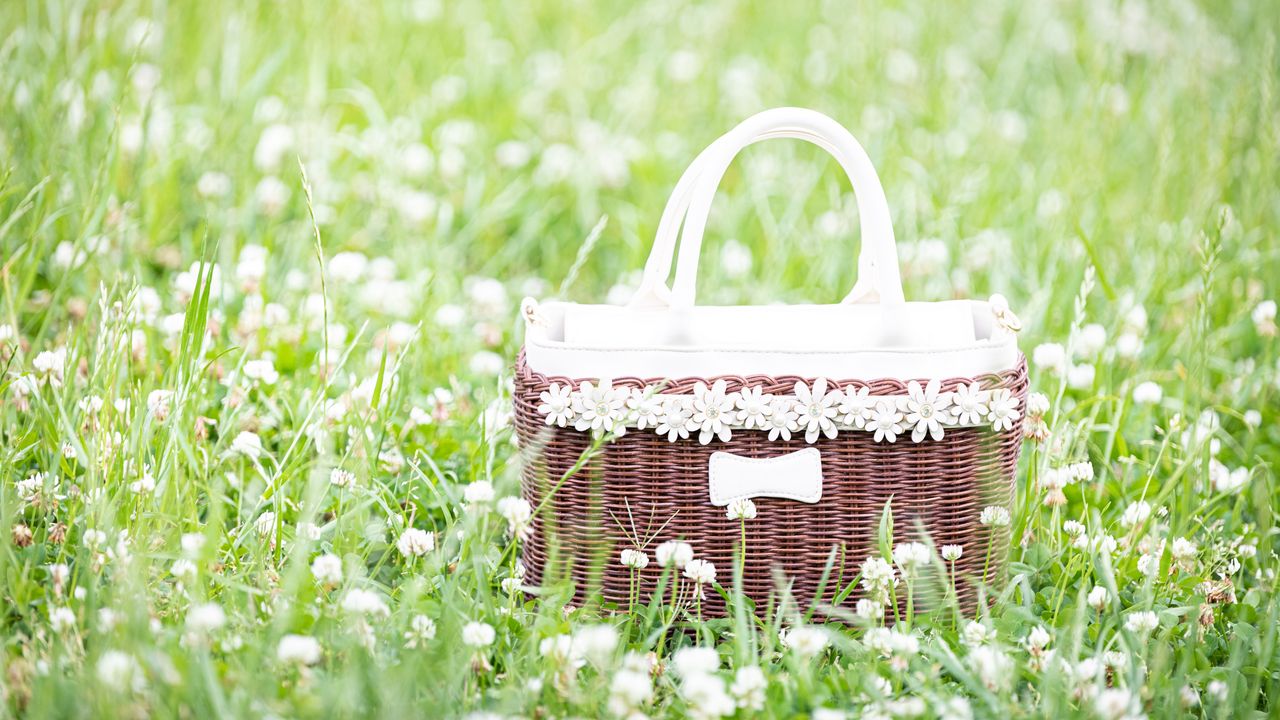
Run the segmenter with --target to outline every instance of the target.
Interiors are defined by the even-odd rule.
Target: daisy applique
[[[935,440],[941,440],[944,435],[942,423],[949,419],[946,412],[952,402],[951,394],[940,394],[940,380],[932,379],[922,388],[918,382],[913,380],[908,383],[908,396],[900,401],[900,406],[904,413],[906,426],[912,428],[912,442],[921,442],[926,435]]]
[[[794,387],[796,398],[795,406],[800,427],[804,429],[806,442],[813,444],[821,434],[830,439],[836,437],[837,429],[834,420],[838,412],[838,406],[842,393],[837,389],[828,392],[826,378],[818,378],[811,389],[802,382],[797,382]]]
[[[540,414],[544,415],[546,424],[563,428],[574,419],[575,413],[572,406],[573,400],[571,388],[552,383],[547,390],[542,392],[539,397],[540,403],[537,409]]]
[[[949,410],[956,424],[965,425],[981,425],[988,411],[987,404],[989,393],[980,389],[979,383],[975,381],[966,386],[960,385],[952,395],[952,403]]]
[[[726,394],[726,382],[722,379],[717,381],[710,387],[700,382],[695,385],[694,392],[692,420],[699,430],[699,442],[705,446],[715,437],[726,443],[731,439],[731,425],[735,419],[735,397]]]
[[[684,398],[667,398],[663,405],[662,415],[655,430],[658,435],[667,437],[668,441],[673,442],[679,439],[685,439],[689,437],[693,414],[689,402]]]
[[[873,433],[873,439],[877,442],[895,442],[897,437],[903,431],[902,424],[904,417],[897,409],[896,403],[888,400],[881,400],[876,406],[871,418],[866,425],[866,430]]]
[[[736,432],[754,431],[766,434],[770,441],[789,441],[797,433],[809,443],[836,438],[841,431],[863,431],[871,433],[877,442],[895,442],[899,435],[907,434],[913,443],[942,440],[949,429],[989,426],[998,432],[1011,430],[1022,415],[1019,398],[1008,389],[984,390],[976,379],[943,392],[940,380],[908,381],[905,395],[875,395],[871,386],[859,383],[839,387],[822,378],[792,384],[790,394],[767,393],[768,385],[746,385],[732,392],[729,378],[719,378],[710,383],[698,380],[689,394],[663,394],[670,381],[657,382],[641,388],[614,387],[611,380],[583,381],[575,390],[570,384],[552,383],[538,396],[535,408],[548,426],[619,435],[631,428],[653,431],[672,442],[691,438],[704,445],[716,440],[729,443]]]
[[[1003,388],[992,391],[989,404],[989,418],[995,431],[1011,430],[1014,424],[1021,416],[1018,408],[1018,399],[1008,389]]]
[[[768,440],[773,441],[780,439],[787,441],[791,440],[792,433],[798,431],[799,425],[794,401],[787,399],[774,399],[770,405],[770,410],[767,418]]]
[[[840,421],[845,425],[855,429],[864,429],[867,421],[871,416],[877,400],[871,396],[869,387],[865,386],[856,390],[851,387],[846,387],[843,392],[841,401],[838,407]]]
[[[630,421],[639,429],[656,428],[660,421],[662,410],[662,401],[649,390],[638,390],[632,389],[626,403]]]
[[[579,415],[574,428],[580,431],[605,432],[613,432],[616,426],[620,429],[624,426],[622,422],[627,395],[627,391],[612,389],[612,380],[604,379],[595,385],[588,381],[583,382],[573,404],[573,410]]]
[[[735,405],[737,410],[736,417],[736,422],[745,429],[766,429],[772,411],[771,407],[772,395],[763,394],[761,387],[745,388],[737,395]]]

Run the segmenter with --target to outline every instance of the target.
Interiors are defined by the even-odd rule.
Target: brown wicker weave
[[[812,505],[784,499],[757,498],[758,518],[746,522],[747,549],[743,588],[761,610],[776,594],[778,569],[786,576],[796,601],[807,604],[815,595],[833,547],[838,551],[822,600],[829,602],[857,576],[859,564],[874,551],[882,509],[892,496],[896,541],[920,539],[920,524],[936,545],[962,544],[965,554],[956,564],[960,605],[972,609],[989,542],[995,547],[987,578],[997,575],[1008,530],[987,528],[978,522],[982,508],[992,505],[1010,506],[1022,435],[1020,419],[1011,430],[997,433],[988,428],[948,428],[941,441],[876,443],[869,432],[841,432],[835,439],[819,439],[813,446],[822,451],[822,500]],[[561,485],[534,521],[523,555],[530,585],[564,575],[573,578],[579,605],[598,593],[607,601],[626,606],[633,571],[620,565],[618,553],[640,541],[650,556],[660,542],[680,538],[692,545],[697,556],[715,563],[719,584],[730,588],[741,523],[726,518],[725,508],[709,504],[708,463],[711,453],[720,450],[752,458],[779,456],[810,446],[800,437],[770,442],[760,430],[735,430],[731,441],[701,445],[693,438],[672,443],[653,432],[635,430],[612,442]],[[589,432],[548,427],[537,410],[539,395],[553,382],[577,386],[580,380],[545,376],[529,369],[521,353],[516,366],[514,401],[517,437],[528,456],[523,472],[523,495],[536,508],[592,443]],[[1013,369],[978,379],[985,389],[1009,388],[1025,416],[1027,381],[1025,357]],[[812,378],[753,376],[725,378],[729,392],[760,385],[766,393],[789,395],[797,379],[810,385]],[[640,572],[640,602],[648,602],[663,570],[654,562]],[[868,382],[874,395],[904,394],[906,380],[885,379]],[[664,394],[689,393],[700,377],[667,382]],[[709,590],[703,605],[705,613],[724,613],[724,600]],[[629,377],[614,380],[614,387],[642,388],[659,380]],[[954,377],[942,382],[944,392],[973,380]],[[853,592],[843,602],[850,607],[861,593]]]

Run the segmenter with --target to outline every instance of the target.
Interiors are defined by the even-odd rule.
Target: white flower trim
[[[577,389],[554,382],[540,395],[537,409],[549,426],[620,435],[631,429],[650,430],[672,442],[693,437],[704,446],[716,438],[727,443],[735,430],[767,430],[769,440],[790,440],[794,432],[811,444],[822,437],[833,439],[841,432],[870,432],[875,442],[894,442],[903,435],[915,442],[944,439],[946,429],[989,426],[997,432],[1010,431],[1021,416],[1018,398],[1008,389],[983,390],[977,381],[943,393],[936,378],[922,387],[917,381],[909,381],[906,395],[871,395],[867,387],[829,385],[821,377],[810,386],[797,381],[792,395],[770,395],[757,386],[729,393],[723,378],[710,386],[697,382],[691,395],[662,394],[659,384],[640,389],[614,388],[611,380],[583,381]]]

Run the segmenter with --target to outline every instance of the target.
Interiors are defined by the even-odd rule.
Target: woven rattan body
[[[758,517],[746,522],[745,592],[762,609],[776,597],[780,570],[797,602],[807,603],[815,596],[833,547],[837,555],[821,598],[828,603],[857,576],[859,563],[874,551],[882,511],[891,497],[896,541],[919,540],[921,525],[936,545],[963,545],[963,557],[955,563],[960,603],[970,609],[977,598],[974,580],[982,576],[989,546],[996,549],[985,575],[996,578],[1008,529],[984,527],[978,520],[984,506],[1010,506],[1022,434],[1020,421],[1010,430],[995,433],[989,427],[948,429],[943,440],[875,442],[869,432],[842,432],[809,445],[802,436],[771,441],[763,430],[735,431],[730,441],[700,445],[696,438],[671,442],[651,431],[633,430],[602,447],[582,468],[565,479],[536,517],[522,553],[530,585],[567,575],[576,583],[575,603],[584,603],[597,592],[607,603],[627,604],[633,571],[619,564],[619,552],[641,542],[649,554],[664,540],[681,539],[692,545],[697,557],[714,562],[722,585],[729,587],[742,526],[708,500],[709,455],[718,450],[753,458],[774,457],[812,446],[821,451],[822,497],[815,505],[777,498],[757,498]],[[517,360],[514,397],[516,433],[524,454],[523,495],[536,509],[593,443],[590,433],[548,426],[537,410],[539,395],[553,383],[578,385],[579,379],[547,377],[529,369],[522,356]],[[1025,358],[1010,370],[978,379],[985,389],[1009,388],[1025,416],[1027,381]],[[788,394],[798,379],[811,384],[812,377],[726,377],[729,391],[761,386],[766,393]],[[640,571],[640,602],[648,602],[663,571],[655,562]],[[864,381],[876,395],[903,394],[907,380]],[[663,393],[690,393],[695,383],[715,379],[689,378],[667,382]],[[724,601],[714,592],[708,592],[702,609],[711,614],[724,613]],[[613,386],[641,388],[659,381],[651,378],[617,378]],[[941,383],[945,391],[974,379],[953,377]],[[856,590],[841,603],[850,607],[860,595]]]

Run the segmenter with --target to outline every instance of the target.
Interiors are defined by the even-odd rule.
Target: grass
[[[1277,345],[1266,303],[1280,288],[1276,27],[1274,3],[698,3],[170,3],[51,0],[0,5],[0,360],[0,575],[4,594],[2,712],[19,717],[266,716],[741,716],[1264,717],[1275,713],[1280,688],[1276,580]],[[822,612],[700,621],[642,597],[633,611],[563,610],[568,587],[543,587],[538,600],[510,592],[517,543],[472,483],[491,482],[499,498],[519,492],[505,376],[519,344],[517,310],[522,295],[598,302],[634,286],[667,193],[698,150],[751,111],[786,104],[816,107],[846,124],[869,148],[893,208],[909,298],[1007,296],[1022,319],[1035,388],[1050,398],[1046,440],[1027,442],[1020,471],[1007,578],[977,626],[920,611],[888,635],[876,622],[832,623]],[[816,148],[780,142],[747,150],[726,178],[710,221],[699,299],[707,303],[834,301],[853,283],[857,209],[844,179]],[[419,556],[396,547],[408,527],[429,532],[435,548]],[[1093,474],[1052,492],[1058,469],[1084,463]],[[715,668],[688,646],[716,648]],[[1066,520],[1083,523],[1085,542],[1068,535]]]

